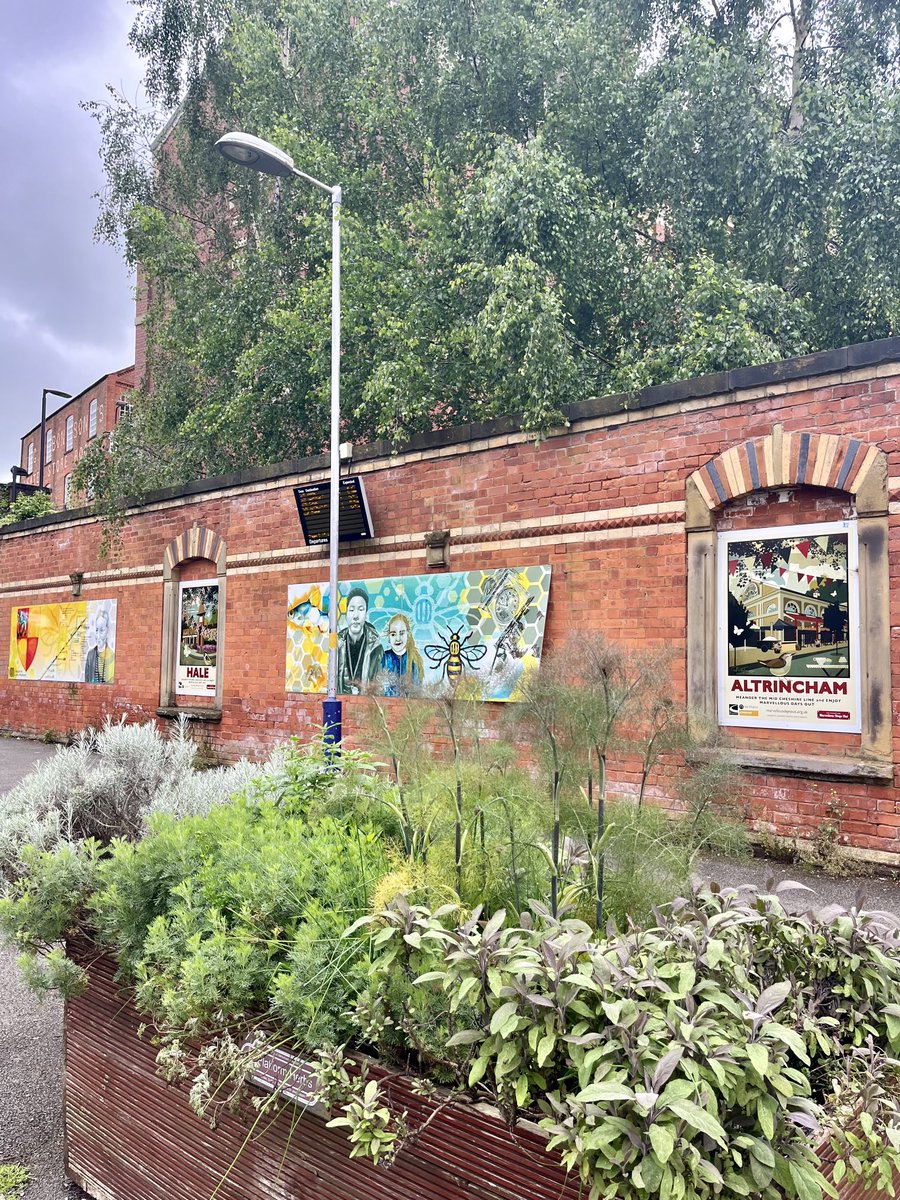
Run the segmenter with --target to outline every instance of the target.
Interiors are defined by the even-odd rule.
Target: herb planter
[[[325,1128],[325,1118],[285,1102],[276,1116],[261,1117],[249,1104],[241,1115],[222,1117],[215,1131],[189,1109],[188,1086],[165,1084],[155,1073],[155,1046],[138,1036],[140,1018],[129,998],[114,982],[115,963],[103,956],[90,962],[88,991],[65,1006],[65,1095],[66,1159],[68,1175],[96,1200],[203,1200],[214,1195],[220,1200],[524,1200],[578,1200],[579,1185],[546,1150],[542,1131],[524,1122],[513,1133],[487,1105],[446,1105],[387,1169],[348,1155],[349,1144],[341,1132]],[[397,1107],[408,1110],[411,1128],[420,1128],[436,1110],[438,1102],[414,1095],[407,1077],[376,1067],[370,1074],[384,1083]]]

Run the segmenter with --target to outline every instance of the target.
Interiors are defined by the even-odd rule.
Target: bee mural
[[[448,626],[446,636],[439,633],[440,644],[432,644],[424,647],[425,656],[438,667],[443,666],[443,674],[452,687],[458,683],[466,667],[471,667],[486,655],[487,647],[483,645],[467,646],[475,631],[471,631],[462,639],[462,628],[461,624],[456,630]]]

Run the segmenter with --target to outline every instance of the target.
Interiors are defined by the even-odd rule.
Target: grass
[[[23,1166],[16,1164],[0,1164],[0,1200],[20,1200],[29,1181],[29,1171]]]

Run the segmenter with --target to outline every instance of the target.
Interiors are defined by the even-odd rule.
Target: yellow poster
[[[10,679],[20,679],[67,682],[112,683],[114,678],[116,621],[116,600],[92,600],[14,607],[11,613],[10,657],[8,675]]]

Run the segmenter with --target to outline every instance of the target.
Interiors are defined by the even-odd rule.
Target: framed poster
[[[218,583],[214,581],[194,581],[179,584],[179,634],[176,667],[176,692],[180,695],[215,696],[218,652]]]
[[[340,694],[375,693],[385,695],[448,696],[462,684],[467,695],[484,700],[514,700],[527,673],[537,669],[541,657],[551,574],[549,564],[341,582],[339,587],[337,689]],[[326,690],[330,597],[326,584],[302,584],[288,588],[286,686],[289,692],[320,693]]]
[[[861,731],[857,530],[853,520],[800,526],[761,528],[717,535],[717,568],[718,722],[725,726],[855,733]]]
[[[101,599],[14,607],[11,614],[10,652],[8,674],[9,679],[112,684],[115,676],[117,601]]]

